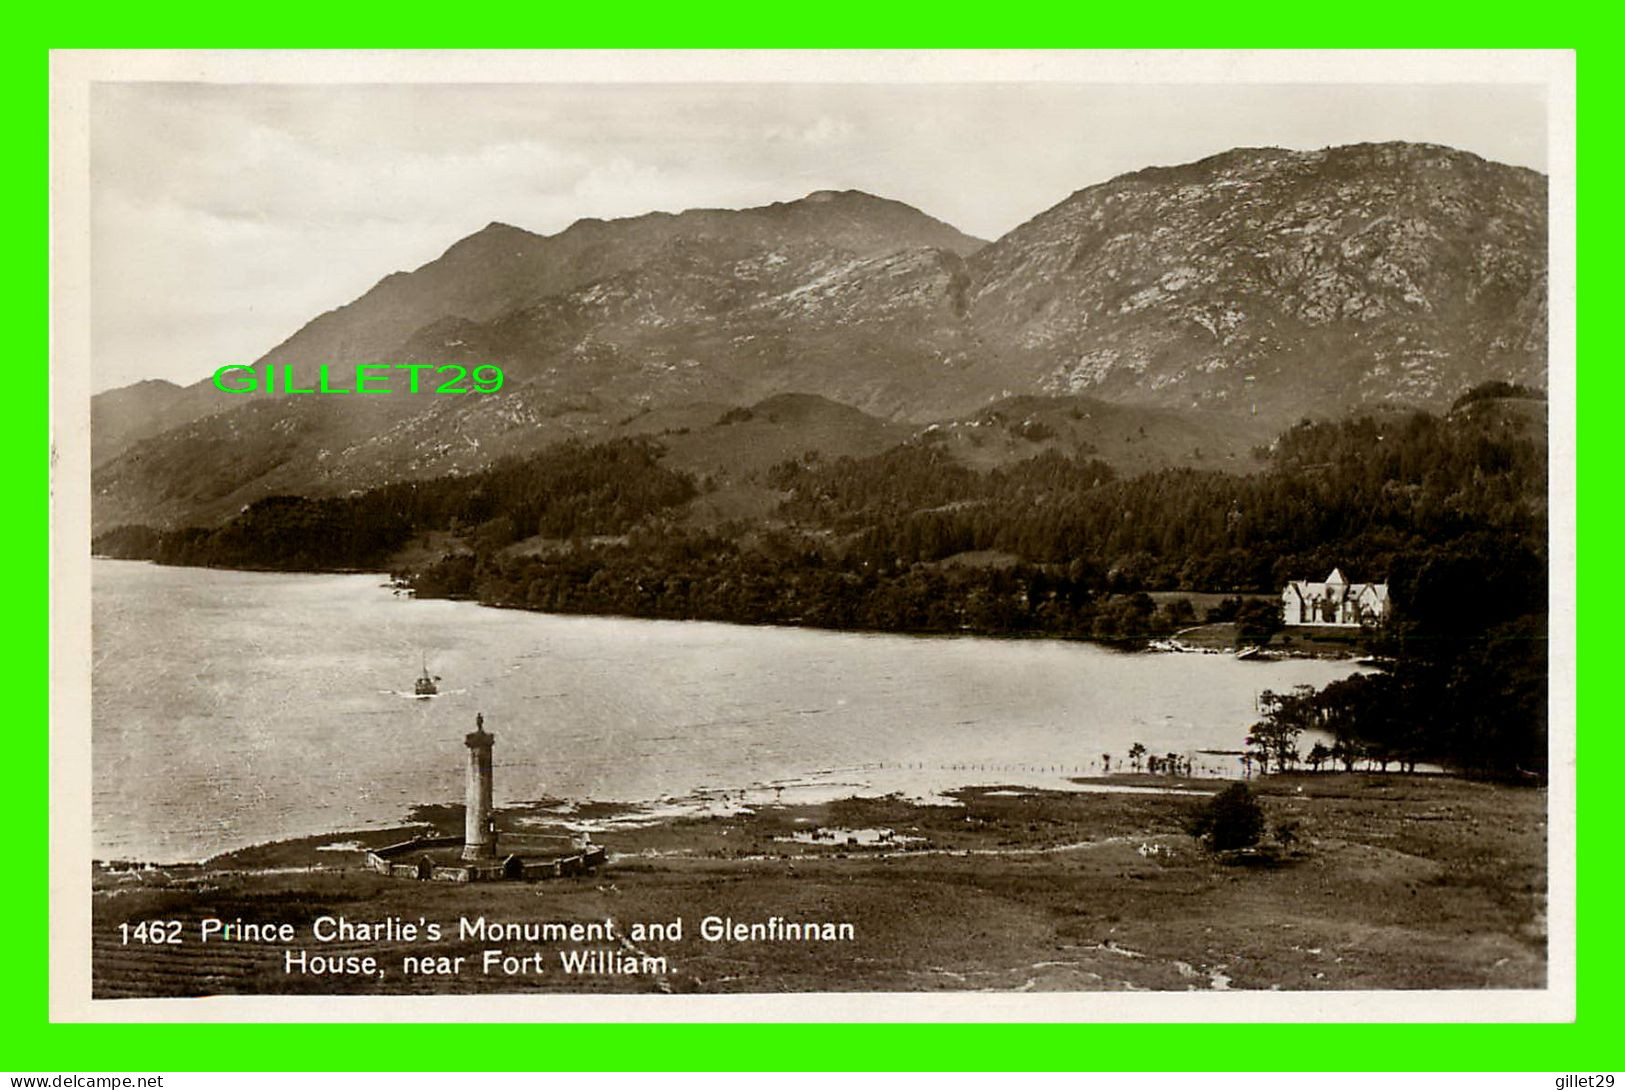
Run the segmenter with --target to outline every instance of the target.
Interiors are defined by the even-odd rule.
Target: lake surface
[[[901,791],[920,795],[968,784],[1064,785],[1066,776],[1100,772],[1103,753],[1119,764],[1136,741],[1157,753],[1192,753],[1198,769],[1234,774],[1235,758],[1203,757],[1199,749],[1240,749],[1260,690],[1328,682],[1356,671],[1352,664],[1307,660],[1244,663],[1222,655],[1125,654],[1090,645],[1048,641],[926,638],[538,614],[395,596],[378,575],[293,575],[234,572],[95,559],[93,568],[93,854],[97,859],[192,860],[266,840],[396,823],[418,802],[462,802],[465,735],[479,711],[494,734],[496,803],[546,799],[636,802],[671,808]],[[406,699],[425,653],[444,695],[425,701]]]

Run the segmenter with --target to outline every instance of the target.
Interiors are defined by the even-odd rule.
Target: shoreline
[[[1252,783],[1272,830],[1288,828],[1291,839],[1260,864],[1208,854],[1183,830],[1194,796],[1052,791],[992,784],[958,790],[946,806],[883,796],[744,808],[729,814],[676,816],[593,835],[610,860],[593,874],[537,882],[425,883],[380,876],[364,868],[364,849],[399,838],[402,826],[285,841],[224,854],[205,865],[93,874],[92,982],[98,998],[232,994],[455,994],[501,992],[665,992],[1036,990],[1305,990],[1543,987],[1546,969],[1545,789],[1403,774],[1276,774]],[[498,921],[687,921],[683,939],[640,943],[665,966],[656,976],[547,974],[517,978],[478,971],[481,942],[456,938],[459,919]],[[207,918],[290,926],[301,949],[377,957],[380,977],[314,977],[286,971],[281,948],[198,944],[189,938]],[[852,925],[853,941],[812,946],[770,942],[701,942],[692,935],[701,918],[805,920]],[[448,934],[435,946],[366,939],[344,945],[309,942],[311,921],[329,919],[438,921]],[[499,844],[571,834],[555,799],[498,811]],[[189,941],[173,947],[132,947],[119,931],[150,919],[177,920]],[[461,976],[403,973],[411,957],[441,953],[472,958]],[[460,833],[460,806],[415,810],[419,831]],[[541,942],[502,944],[510,953],[552,962],[577,947]],[[1227,782],[1168,778],[1166,785],[1211,792]]]
[[[732,787],[701,787],[683,795],[641,799],[604,799],[553,797],[509,801],[496,807],[496,814],[530,825],[548,825],[573,834],[608,835],[676,822],[725,819],[767,810],[887,800],[918,807],[963,807],[965,797],[987,794],[1009,797],[1064,795],[1208,797],[1235,782],[1254,787],[1287,779],[1327,784],[1339,778],[1369,776],[1410,780],[1446,780],[1460,777],[1434,765],[1421,765],[1409,772],[1363,767],[1350,771],[1297,769],[1284,773],[1214,775],[1211,761],[1190,773],[1173,775],[1128,769],[1106,772],[1074,767],[1027,768],[973,763],[943,766],[936,771],[987,772],[993,777],[967,783],[960,775],[934,781],[906,764],[890,768],[884,765],[829,769],[786,780]],[[280,852],[285,846],[354,840],[368,845],[392,843],[423,829],[433,830],[446,812],[462,813],[461,804],[440,802],[409,803],[403,815],[357,826],[274,837],[222,849],[196,859],[159,859],[92,855],[90,862],[96,873],[179,871],[201,872],[238,857]],[[442,836],[461,833],[461,816],[438,831]],[[1194,750],[1210,758],[1239,756],[1239,752]],[[1019,772],[1018,778],[997,778],[1000,772]]]
[[[987,639],[1000,641],[1081,644],[1123,654],[1236,654],[1238,647],[1205,648],[1181,643],[1178,637],[1193,629],[1184,629],[1167,636],[1142,636],[1131,641],[1094,639],[1090,637],[1013,631],[1007,632],[968,630],[949,632],[926,630],[834,627],[766,621],[754,622],[697,617],[663,617],[607,612],[561,612],[499,602],[485,602],[468,595],[420,596],[414,590],[406,597],[412,601],[442,601],[468,604],[487,609],[563,618],[581,617],[651,623],[703,624],[749,629],[763,628],[860,636],[892,636],[923,640]],[[394,574],[386,570],[362,569],[304,569],[244,568],[208,565],[164,564],[152,558],[126,558],[92,554],[92,559],[178,569],[257,574],[301,576],[342,575],[346,576],[375,575],[391,580]],[[1335,652],[1322,647],[1305,651],[1284,648],[1273,640],[1254,656],[1260,662],[1286,658],[1352,662],[1367,656],[1367,652],[1357,647]],[[1156,591],[1157,594],[1200,594],[1209,592]],[[394,584],[384,583],[377,589],[390,589]]]
[[[1045,786],[1024,782],[967,784],[927,795],[909,795],[897,792],[833,793],[797,800],[747,799],[748,791],[717,791],[715,800],[699,796],[644,801],[534,800],[495,807],[500,819],[596,836],[609,836],[672,823],[747,817],[761,810],[780,810],[884,801],[919,807],[965,808],[965,798],[1012,798],[1076,794],[1165,797],[1192,800],[1211,797],[1230,784],[1246,783],[1253,788],[1281,778],[1325,780],[1337,776],[1373,776],[1411,780],[1456,779],[1445,771],[1425,768],[1410,772],[1372,770],[1275,773],[1252,777],[1165,776],[1142,772],[1066,777],[1067,786]],[[93,873],[208,872],[224,867],[235,869],[242,860],[294,852],[359,851],[417,835],[454,834],[462,832],[461,818],[438,822],[432,817],[462,811],[457,804],[414,803],[405,818],[380,824],[275,838],[223,850],[198,860],[90,859]]]
[[[1007,796],[1075,793],[1183,796],[1210,796],[1231,780],[1196,777],[1168,777],[1132,773],[1061,777],[1065,785],[1013,781],[995,784],[964,784],[935,791],[912,793],[882,790],[842,793],[869,784],[805,782],[698,791],[686,796],[644,800],[542,799],[514,802],[496,807],[497,816],[525,824],[552,825],[575,834],[604,835],[668,823],[749,815],[762,808],[812,807],[886,798],[921,807],[963,807],[960,796],[988,792]],[[434,816],[462,811],[458,804],[418,803],[410,806],[404,818],[360,827],[273,838],[216,852],[203,858],[164,861],[124,858],[91,858],[93,870],[109,874],[160,871],[208,871],[230,861],[325,842],[389,843],[419,831],[438,829]],[[462,831],[461,816],[438,831],[448,835]],[[813,789],[802,797],[793,797],[795,788]],[[1206,784],[1214,786],[1193,788],[1187,784]],[[782,792],[792,792],[791,799],[782,799]]]

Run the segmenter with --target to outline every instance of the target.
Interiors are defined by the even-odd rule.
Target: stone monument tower
[[[492,755],[494,735],[483,730],[483,714],[479,713],[476,720],[476,731],[464,736],[469,752],[466,781],[465,835],[462,860],[493,859],[496,854],[496,837],[492,815]]]

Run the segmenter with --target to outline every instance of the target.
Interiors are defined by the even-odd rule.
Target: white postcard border
[[[50,1013],[52,1021],[85,1022],[1020,1022],[1489,1022],[1572,1021],[1575,1016],[1575,318],[1575,59],[1572,51],[898,51],[55,51],[51,62],[51,468]],[[329,84],[405,82],[556,83],[764,82],[883,83],[976,82],[1358,84],[1527,83],[1546,87],[1550,177],[1550,266],[1551,574],[1548,988],[1532,991],[1253,992],[1108,994],[802,993],[788,995],[323,997],[234,996],[197,999],[97,1000],[90,999],[90,737],[89,434],[90,286],[88,94],[94,81],[189,81]]]

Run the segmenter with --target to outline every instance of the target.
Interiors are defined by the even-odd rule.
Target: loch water
[[[1260,691],[1326,683],[1355,671],[1354,664],[1313,660],[1239,661],[1227,655],[1125,653],[1073,641],[916,637],[543,614],[397,596],[380,574],[306,575],[225,571],[101,559],[92,561],[92,853],[97,859],[194,860],[262,841],[398,823],[416,803],[461,802],[465,735],[479,712],[495,736],[496,804],[547,799],[639,803],[651,808],[902,791],[917,796],[970,784],[1063,786],[1071,776],[1099,774],[1105,754],[1119,767],[1133,744],[1192,756],[1198,770],[1233,775],[1235,760],[1199,751],[1240,749]],[[442,694],[426,701],[409,696],[425,655]]]

